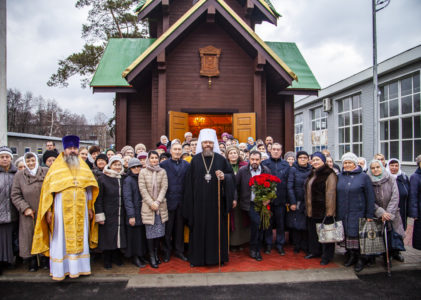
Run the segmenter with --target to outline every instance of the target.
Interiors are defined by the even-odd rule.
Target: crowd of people
[[[8,147],[0,147],[0,265],[16,264],[19,256],[32,272],[40,268],[50,269],[51,276],[56,280],[90,274],[90,258],[102,257],[105,270],[123,264],[123,255],[138,267],[150,266],[155,268],[175,257],[196,266],[224,264],[229,261],[229,251],[244,251],[248,246],[250,258],[262,261],[262,251],[269,255],[274,248],[281,256],[285,255],[286,230],[294,253],[302,253],[306,259],[320,258],[320,265],[327,265],[332,261],[335,251],[335,243],[320,243],[316,230],[316,223],[332,224],[336,219],[343,222],[345,239],[341,244],[346,250],[344,266],[353,266],[356,272],[375,262],[376,256],[362,255],[359,239],[359,220],[363,218],[369,222],[376,218],[386,222],[390,238],[387,242],[391,257],[399,261],[405,260],[401,253],[408,216],[417,219],[421,213],[421,155],[416,157],[417,171],[409,178],[401,169],[401,162],[393,157],[386,162],[384,155],[377,153],[370,162],[349,152],[341,157],[342,168],[335,164],[328,150],[310,154],[305,151],[283,153],[282,145],[269,136],[264,140],[248,138],[247,143],[240,143],[231,134],[223,133],[219,141],[214,129],[202,129],[197,139],[188,131],[183,141],[162,136],[154,149],[147,149],[144,144],[127,145],[120,149],[101,149],[97,146],[80,147],[77,135],[63,137],[63,153],[58,153],[53,142],[47,142],[47,149],[41,158],[31,151],[13,162],[13,153]],[[271,216],[269,229],[263,229],[260,215],[255,209],[255,194],[249,183],[251,178],[262,173],[274,175],[280,179],[276,187],[276,196],[270,203]],[[414,238],[414,247],[421,249],[421,238]],[[421,227],[415,226],[413,235],[421,236]]]

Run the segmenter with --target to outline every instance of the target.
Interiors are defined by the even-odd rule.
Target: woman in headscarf
[[[375,196],[375,216],[382,219],[383,222],[387,222],[388,235],[389,241],[387,241],[389,246],[388,248],[391,256],[400,261],[404,259],[397,249],[393,249],[391,241],[393,228],[396,238],[403,240],[405,235],[399,210],[399,190],[396,181],[396,179],[388,173],[380,160],[372,160],[369,166],[368,175],[370,176],[374,190]],[[386,262],[386,257],[384,254],[385,264]]]
[[[123,182],[123,161],[117,156],[112,156],[108,164],[103,171],[104,175],[98,177],[99,194],[96,200],[95,205],[96,221],[100,224],[99,228],[98,245],[99,249],[103,251],[104,265],[104,269],[111,269],[113,259],[118,266],[123,264],[122,258],[120,250],[126,248],[125,213],[124,208],[122,188]]]
[[[171,145],[171,141],[169,141],[168,137],[166,135],[162,135],[160,138],[160,143],[159,141],[156,145],[158,148],[160,145],[164,145],[167,149],[169,149]]]
[[[26,169],[25,168],[24,156],[19,157],[15,162],[14,161],[15,167],[16,167],[18,171]]]
[[[365,158],[363,157],[358,157],[358,164],[362,169],[362,171],[366,173],[368,170],[367,162]]]
[[[250,227],[249,225],[250,221],[247,213],[243,210],[237,205],[236,207],[231,210],[230,215],[230,247],[233,252],[242,250],[241,246],[250,241]],[[241,167],[248,164],[242,160],[240,156],[240,150],[235,146],[229,146],[226,152],[227,160],[233,169],[235,176]]]
[[[398,186],[399,194],[399,205],[400,213],[403,225],[405,231],[407,227],[407,221],[409,202],[410,188],[410,184],[408,176],[401,170],[401,161],[395,158],[391,158],[388,162],[386,169],[390,174],[391,176],[395,178]]]
[[[29,271],[33,272],[38,270],[37,257],[31,255],[32,242],[34,231],[36,212],[38,208],[41,190],[44,179],[48,171],[48,168],[39,166],[37,154],[29,152],[24,155],[24,169],[15,174],[11,194],[11,199],[14,205],[17,209],[19,213],[19,255],[28,262]],[[48,269],[48,258],[42,256],[41,266]]]
[[[248,137],[247,142],[247,149],[250,151],[256,144],[253,138],[254,137]]]
[[[337,218],[343,222],[345,237],[345,247],[347,251],[347,258],[344,264],[347,267],[354,265],[354,270],[358,272],[362,271],[366,263],[366,257],[361,254],[359,242],[359,218],[365,218],[369,221],[372,221],[374,214],[374,194],[372,184],[368,175],[366,175],[358,165],[358,157],[349,151],[342,156],[343,171],[338,176],[337,191],[336,189],[337,199]]]
[[[311,252],[304,258],[309,259],[319,257],[321,257],[320,265],[326,265],[333,259],[335,248],[335,243],[319,243],[316,228],[316,223],[321,223],[325,220],[325,224],[332,224],[336,209],[336,191],[337,177],[335,173],[326,163],[326,156],[320,152],[316,152],[312,154],[312,165],[313,169],[308,178],[305,185],[306,189],[305,193],[306,197],[306,210],[308,218],[309,252]]]
[[[142,221],[145,225],[147,242],[150,258],[150,266],[157,269],[161,262],[158,255],[158,249],[160,240],[165,234],[165,222],[168,221],[168,210],[165,196],[168,188],[168,180],[166,171],[159,166],[159,154],[155,151],[150,151],[148,154],[148,159],[145,168],[141,170],[138,181],[139,187],[142,197],[142,206],[141,211]]]

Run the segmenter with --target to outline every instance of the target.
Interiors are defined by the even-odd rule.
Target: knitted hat
[[[135,151],[133,147],[129,145],[124,146],[121,150],[121,153],[123,157],[126,156],[126,152],[129,150],[131,150],[134,155]]]
[[[324,154],[318,151],[316,152],[314,152],[311,157],[313,158],[314,157],[319,157],[325,164],[326,162],[326,158]]]
[[[97,161],[100,159],[104,160],[104,162],[105,160],[107,164],[108,162],[108,158],[106,154],[101,153],[96,157],[95,161],[95,165],[97,165]]]
[[[343,155],[341,159],[342,163],[346,162],[344,161],[349,161],[353,162],[357,167],[358,163],[358,158],[355,154],[351,152],[348,152],[344,154]]]
[[[286,152],[284,156],[285,161],[286,160],[290,157],[293,157],[295,160],[295,153],[291,151],[287,152]]]
[[[131,169],[132,167],[141,166],[141,163],[139,159],[137,158],[131,158],[128,163],[128,168]]]
[[[137,156],[138,160],[139,159],[147,158],[148,154],[147,152],[140,152]]]
[[[116,156],[112,156],[109,160],[108,165],[108,167],[111,167],[112,164],[117,161],[121,162],[122,166],[124,163],[123,161],[119,156],[115,155]]]
[[[298,151],[296,155],[296,160],[298,160],[298,158],[302,155],[308,156],[307,157],[308,159],[309,155],[306,151]]]
[[[167,151],[167,147],[165,145],[161,145],[156,149],[163,149],[166,153]]]
[[[78,136],[72,135],[70,135],[62,137],[63,149],[66,149],[72,147],[79,148],[79,142],[80,140]]]
[[[11,158],[13,158],[13,154],[11,149],[5,146],[1,146],[3,147],[0,147],[0,155],[2,154],[6,154],[10,155]]]
[[[46,150],[43,155],[43,163],[45,164],[48,159],[48,158],[52,157],[56,157],[57,159],[58,155],[57,152],[53,150]]]

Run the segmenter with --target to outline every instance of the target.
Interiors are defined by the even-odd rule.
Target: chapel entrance
[[[221,139],[221,135],[223,132],[227,132],[231,134],[241,142],[247,142],[247,138],[251,136],[255,139],[256,131],[256,117],[255,113],[219,113],[215,114],[207,113],[189,113],[169,111],[169,136],[170,140],[177,138],[183,141],[184,139],[184,132],[191,131],[194,137],[198,137],[200,130],[204,128],[213,128],[217,133],[218,139]]]

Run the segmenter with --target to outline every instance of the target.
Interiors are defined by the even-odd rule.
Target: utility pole
[[[378,88],[378,82],[377,59],[377,44],[376,21],[376,13],[384,8],[390,4],[390,0],[372,0],[372,19],[373,41],[373,87],[374,85],[373,92],[373,97],[374,107],[373,114],[374,112],[373,124],[374,138],[373,151],[373,155],[380,152],[379,149],[379,139],[378,141],[379,134],[378,130],[379,118],[379,102],[380,92]]]
[[[6,44],[7,40],[6,17],[6,0],[0,0],[0,145],[7,145],[7,82],[7,78],[6,74],[7,70],[7,48]]]

